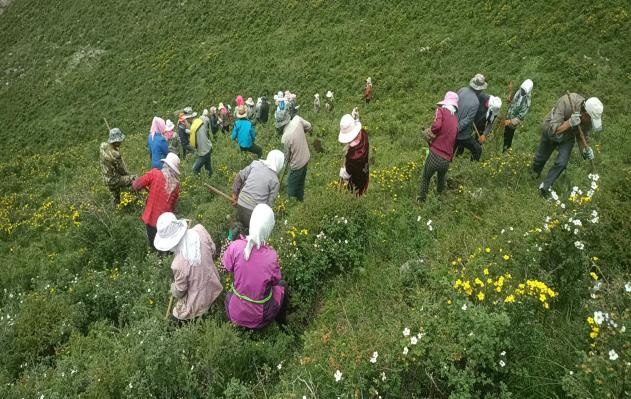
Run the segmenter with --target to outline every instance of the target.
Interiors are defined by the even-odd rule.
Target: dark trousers
[[[470,150],[471,154],[471,160],[479,161],[482,153],[482,148],[480,144],[470,136],[464,139],[457,139],[454,147],[454,151],[457,156],[461,155],[464,151],[465,148]]]
[[[563,141],[557,141],[553,140],[544,132],[542,132],[541,138],[534,157],[532,167],[533,172],[539,175],[550,157],[554,149],[558,148],[558,154],[554,163],[543,181],[543,190],[549,190],[552,185],[558,177],[565,169],[569,161],[570,155],[574,145],[574,139],[573,135],[562,137]]]
[[[186,157],[187,153],[191,153],[193,150],[189,143],[189,136],[185,133],[184,133],[179,134],[179,135],[181,146],[181,158],[183,161]]]
[[[514,127],[506,126],[504,130],[504,137],[503,152],[504,152],[511,148],[514,135],[516,129]]]
[[[147,236],[149,247],[154,250],[157,251],[157,250],[154,245],[154,240],[157,233],[157,228],[152,226],[146,225]]]
[[[250,152],[256,154],[260,159],[262,156],[262,148],[259,146],[253,143],[252,143],[251,147],[247,148],[240,147],[241,152]]]
[[[249,225],[251,217],[253,210],[242,206],[241,205],[237,205],[237,216],[239,221],[243,226],[245,229],[249,231]]]
[[[437,173],[437,193],[443,193],[445,186],[445,179],[449,166],[450,162],[442,158],[430,151],[425,163],[422,176],[419,196],[418,201],[425,201],[428,192],[430,180],[435,173]]]
[[[298,201],[302,202],[304,199],[304,191],[307,169],[307,164],[301,168],[296,170],[291,169],[288,176],[287,189],[288,196],[296,198]]]
[[[212,177],[212,173],[211,156],[212,150],[207,154],[202,156],[198,156],[193,165],[193,174],[197,175],[199,174],[202,167],[203,167],[208,171],[208,175]]]

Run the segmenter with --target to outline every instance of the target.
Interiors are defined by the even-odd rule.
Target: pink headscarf
[[[243,97],[240,95],[239,94],[236,98],[236,104],[237,106],[241,106],[245,104]]]
[[[164,135],[166,124],[165,125],[165,120],[159,117],[155,116],[154,117],[152,121],[150,132],[152,140],[156,132],[157,133],[161,135]]]

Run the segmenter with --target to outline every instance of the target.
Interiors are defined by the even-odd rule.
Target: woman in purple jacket
[[[445,94],[444,100],[437,103],[440,107],[436,109],[435,117],[430,129],[433,137],[430,142],[430,149],[429,154],[425,162],[421,183],[419,196],[417,198],[417,202],[425,202],[431,177],[437,172],[437,190],[439,194],[444,190],[446,174],[453,156],[454,145],[458,131],[458,120],[456,113],[458,106],[458,94],[450,91]]]
[[[285,284],[282,277],[276,251],[265,243],[271,233],[275,223],[272,209],[266,204],[259,204],[253,210],[250,222],[249,235],[233,241],[225,251],[222,261],[223,265],[228,272],[233,273],[233,280],[230,292],[226,295],[225,306],[227,314],[232,323],[239,326],[252,329],[259,329],[266,326],[276,319],[284,319],[285,299]]]

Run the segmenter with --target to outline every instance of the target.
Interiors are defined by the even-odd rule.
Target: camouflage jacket
[[[133,179],[121,157],[120,152],[111,145],[105,142],[100,145],[100,159],[101,171],[105,184],[111,189],[121,188],[130,185]]]

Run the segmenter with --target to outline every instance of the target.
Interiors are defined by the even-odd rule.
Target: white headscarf
[[[180,241],[177,245],[174,250],[175,253],[183,257],[191,267],[198,266],[201,264],[201,244],[199,234],[194,230],[188,229]]]
[[[268,153],[266,160],[262,161],[265,165],[276,173],[279,173],[283,166],[284,162],[284,153],[279,150],[273,150]]]
[[[266,204],[258,204],[254,209],[251,216],[249,230],[249,234],[246,239],[247,242],[244,251],[244,257],[246,261],[248,261],[253,247],[256,245],[257,249],[267,241],[273,229],[275,222],[273,210]]]

